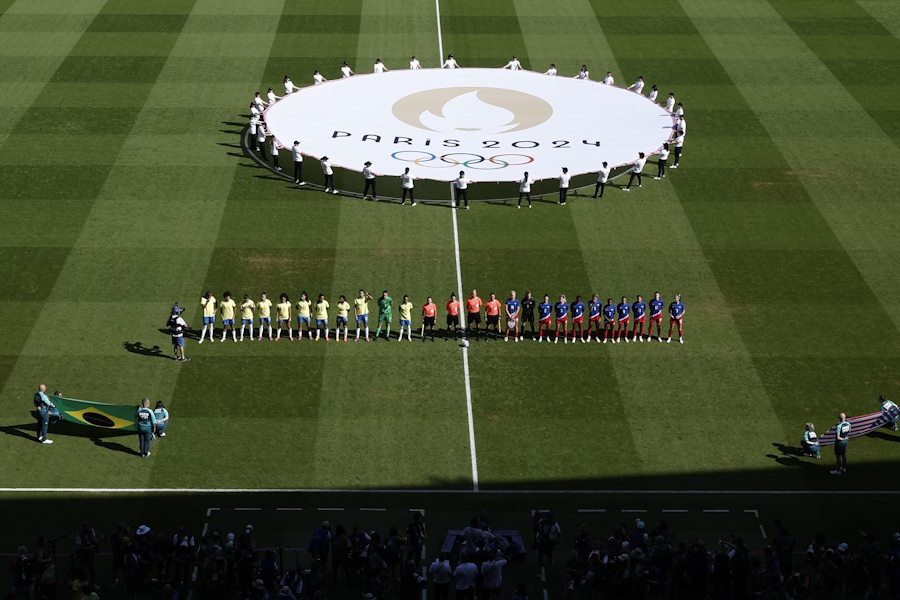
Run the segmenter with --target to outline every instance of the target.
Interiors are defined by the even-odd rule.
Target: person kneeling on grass
[[[894,431],[898,431],[898,420],[900,420],[900,408],[892,401],[888,399],[883,395],[880,395],[878,399],[882,409],[889,420],[889,424],[884,425],[889,427]]]
[[[156,402],[155,408],[153,412],[156,423],[156,435],[159,437],[165,437],[166,435],[165,431],[169,421],[169,414],[162,400]]]
[[[806,429],[801,440],[801,444],[804,454],[808,456],[814,456],[817,460],[821,457],[819,441],[815,431],[813,423],[806,423]]]

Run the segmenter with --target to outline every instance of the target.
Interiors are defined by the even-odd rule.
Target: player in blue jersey
[[[542,342],[543,338],[543,333],[546,325],[548,340],[549,342],[551,315],[553,310],[553,306],[549,299],[549,295],[545,294],[543,300],[543,302],[538,305],[539,325],[539,336],[538,343]]]
[[[634,317],[633,340],[643,342],[643,330],[646,317],[646,304],[643,300],[642,296],[638,294],[636,301],[632,305],[632,312]]]
[[[670,326],[667,343],[671,343],[671,337],[673,328],[677,324],[679,339],[679,343],[683,344],[683,317],[685,312],[685,308],[680,294],[676,294],[673,302],[669,304]]]
[[[511,290],[509,298],[505,302],[506,321],[507,321],[504,341],[508,343],[509,334],[511,330],[513,333],[515,342],[519,342],[519,316],[521,309],[521,303],[517,297],[515,290]]]
[[[574,303],[571,304],[572,322],[572,330],[573,344],[576,339],[576,325],[578,330],[578,338],[580,338],[583,344],[585,343],[583,326],[585,306],[580,295],[577,295]]]
[[[631,306],[628,302],[626,297],[624,295],[616,308],[618,317],[618,325],[617,334],[614,339],[615,344],[623,340],[627,343],[629,341],[627,337],[628,326],[630,321],[630,310]]]
[[[662,343],[661,334],[661,323],[663,311],[666,303],[662,300],[659,292],[655,292],[654,298],[650,300],[649,305],[650,310],[649,321],[648,340],[652,338],[653,328],[656,324],[657,334],[657,341]]]
[[[567,331],[570,307],[568,303],[565,295],[560,295],[559,300],[554,306],[556,321],[556,335],[553,343],[557,343],[561,330],[563,335],[564,343],[567,343]]]
[[[615,343],[614,334],[616,311],[616,307],[613,303],[612,298],[608,298],[607,302],[603,307],[604,330],[603,343],[606,344],[609,338],[612,338]]]
[[[587,331],[588,335],[587,341],[590,342],[592,330],[596,331],[596,338],[597,342],[601,342],[601,325],[602,303],[599,299],[598,294],[593,294],[591,299],[588,304],[589,318]]]

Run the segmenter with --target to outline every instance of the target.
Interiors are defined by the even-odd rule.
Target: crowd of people
[[[799,600],[814,598],[896,598],[900,593],[900,533],[892,533],[884,547],[875,534],[861,531],[855,544],[820,533],[799,542],[786,525],[777,521],[768,545],[760,546],[730,534],[712,542],[675,532],[667,521],[620,520],[611,531],[598,533],[585,524],[567,532],[549,510],[533,513],[530,547],[514,554],[507,538],[497,534],[487,511],[476,516],[457,534],[451,551],[429,555],[444,539],[444,532],[429,538],[422,513],[414,511],[407,524],[376,527],[323,522],[312,530],[308,543],[297,548],[272,547],[258,541],[252,523],[232,532],[211,528],[199,537],[183,525],[164,531],[155,525],[118,523],[107,537],[85,522],[75,533],[73,550],[66,560],[57,556],[56,545],[65,535],[38,538],[36,546],[19,545],[9,565],[10,584],[5,598],[92,600],[102,598],[124,598],[290,600],[342,598],[420,600],[424,595],[435,600],[514,599],[540,598],[544,593],[569,599],[722,599],[781,598]]]
[[[280,162],[281,145],[267,129],[263,116],[265,109],[283,98],[301,90],[286,74],[283,81],[284,93],[279,97],[270,86],[264,98],[258,90],[249,105],[249,134],[255,150],[264,162],[270,157],[275,171],[283,171]],[[673,157],[672,169],[678,168],[683,150],[686,133],[686,123],[683,103],[676,101],[675,93],[670,91],[663,105],[674,119],[670,140],[657,151],[655,179],[664,179],[671,149]],[[362,164],[363,186],[362,198],[378,201],[376,172],[371,161]],[[455,205],[469,208],[469,185],[476,182],[467,177],[465,171],[460,171],[453,183],[456,198]],[[649,156],[640,151],[628,171],[629,177],[627,185],[620,187],[624,191],[630,191],[636,180],[638,188],[642,186],[642,175]],[[296,185],[304,186],[303,166],[304,154],[300,140],[294,140],[290,149],[293,161],[293,178]],[[400,178],[401,206],[409,198],[411,206],[416,206],[415,193],[415,177],[407,167]],[[334,181],[334,168],[328,156],[321,156],[319,161],[323,176],[324,193],[338,194]],[[606,161],[598,165],[594,198],[602,198],[605,188],[611,184],[611,168]],[[540,180],[531,177],[526,170],[517,181],[519,188],[517,208],[521,208],[523,198],[532,206],[531,186]],[[561,167],[558,178],[559,204],[566,206],[571,177],[566,167]],[[645,87],[644,78],[640,75],[626,89],[643,96]],[[441,66],[442,70],[462,68],[450,53]],[[515,54],[503,68],[516,71],[524,69]],[[590,70],[583,64],[574,79],[590,81]],[[659,97],[659,88],[653,83],[646,97],[656,104]],[[340,69],[342,79],[357,75],[345,61]],[[389,70],[379,58],[373,66],[373,73],[383,73]],[[313,85],[323,84],[326,80],[317,68],[313,74]],[[601,83],[612,86],[616,85],[612,73],[608,70]],[[412,55],[408,69],[417,70],[422,68],[420,61]],[[556,76],[560,73],[554,63],[543,73],[548,76]]]
[[[617,304],[609,297],[604,303],[596,292],[586,302],[577,294],[571,303],[563,293],[554,303],[546,293],[540,302],[528,290],[521,300],[514,289],[503,303],[493,291],[485,302],[474,288],[464,302],[460,302],[455,293],[451,293],[445,305],[446,328],[443,332],[443,339],[481,340],[484,321],[484,338],[523,341],[526,335],[538,342],[581,342],[624,343],[650,341],[654,338],[662,343],[662,320],[666,304],[658,291],[647,303],[639,293],[632,303],[624,295]],[[281,293],[276,304],[263,291],[258,302],[245,293],[239,304],[227,290],[220,302],[209,290],[199,299],[204,320],[198,343],[215,342],[217,320],[221,323],[221,341],[242,342],[247,332],[250,339],[279,341],[284,330],[289,341],[302,340],[305,332],[310,340],[330,340],[333,324],[334,341],[349,341],[351,317],[355,322],[354,341],[378,339],[384,329],[384,339],[391,339],[394,300],[385,289],[377,299],[361,288],[351,307],[345,295],[339,295],[334,306],[335,320],[330,319],[331,303],[320,292],[314,302],[304,290],[294,304],[286,293]],[[421,306],[418,336],[422,341],[434,341],[438,307],[429,295]],[[168,322],[176,360],[184,360],[184,333],[188,326],[181,316],[183,308],[176,304]],[[396,340],[412,342],[413,336],[413,315],[417,308],[405,293],[398,307],[400,328]],[[679,293],[668,305],[669,326],[666,341],[671,342],[673,332],[677,331],[679,343],[683,343],[683,321],[686,308]],[[370,337],[369,320],[369,302],[374,300],[377,306],[377,326],[374,336]],[[293,335],[296,316],[297,336]]]

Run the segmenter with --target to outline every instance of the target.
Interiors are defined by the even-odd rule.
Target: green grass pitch
[[[392,0],[303,1],[171,0],[0,1],[0,251],[0,487],[357,488],[473,488],[462,350],[453,343],[373,344],[188,344],[189,365],[172,362],[163,326],[172,300],[186,302],[188,322],[199,328],[201,292],[212,292],[353,295],[361,288],[441,302],[457,287],[452,216],[445,206],[404,207],[295,189],[252,162],[239,145],[252,92],[278,86],[285,72],[305,87],[315,67],[334,79],[343,60],[365,73],[378,56],[390,67],[404,67],[411,53],[432,67],[440,58],[435,3]],[[827,476],[828,452],[817,465],[781,453],[778,445],[795,446],[807,420],[824,432],[842,410],[852,415],[876,410],[876,395],[900,393],[900,210],[898,204],[900,19],[893,3],[882,0],[687,0],[666,4],[601,0],[440,0],[442,44],[466,66],[500,66],[515,52],[526,68],[543,70],[554,61],[567,76],[587,62],[595,77],[609,69],[626,86],[639,75],[682,100],[691,127],[681,168],[629,196],[611,188],[601,203],[576,195],[565,209],[543,201],[530,211],[481,202],[457,216],[462,285],[505,298],[508,290],[608,296],[682,292],[687,306],[685,345],[473,344],[468,355],[479,485],[483,489],[894,489],[897,483],[878,474],[898,464],[898,437],[887,433],[850,444],[851,474],[840,480]],[[143,463],[133,453],[137,440],[66,428],[49,448],[34,444],[30,394],[40,381],[75,397],[130,404],[145,396],[166,400],[173,418],[169,435]],[[508,188],[486,184],[474,188],[476,196],[511,195]],[[338,187],[359,190],[359,175],[339,172]],[[128,351],[160,346],[164,357]]]

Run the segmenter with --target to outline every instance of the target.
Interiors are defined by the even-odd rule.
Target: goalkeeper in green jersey
[[[393,300],[389,295],[387,290],[384,290],[381,297],[377,301],[379,312],[377,329],[375,335],[376,341],[382,331],[382,325],[385,325],[386,329],[386,339],[390,339],[390,332],[392,316],[392,310],[391,308]]]

